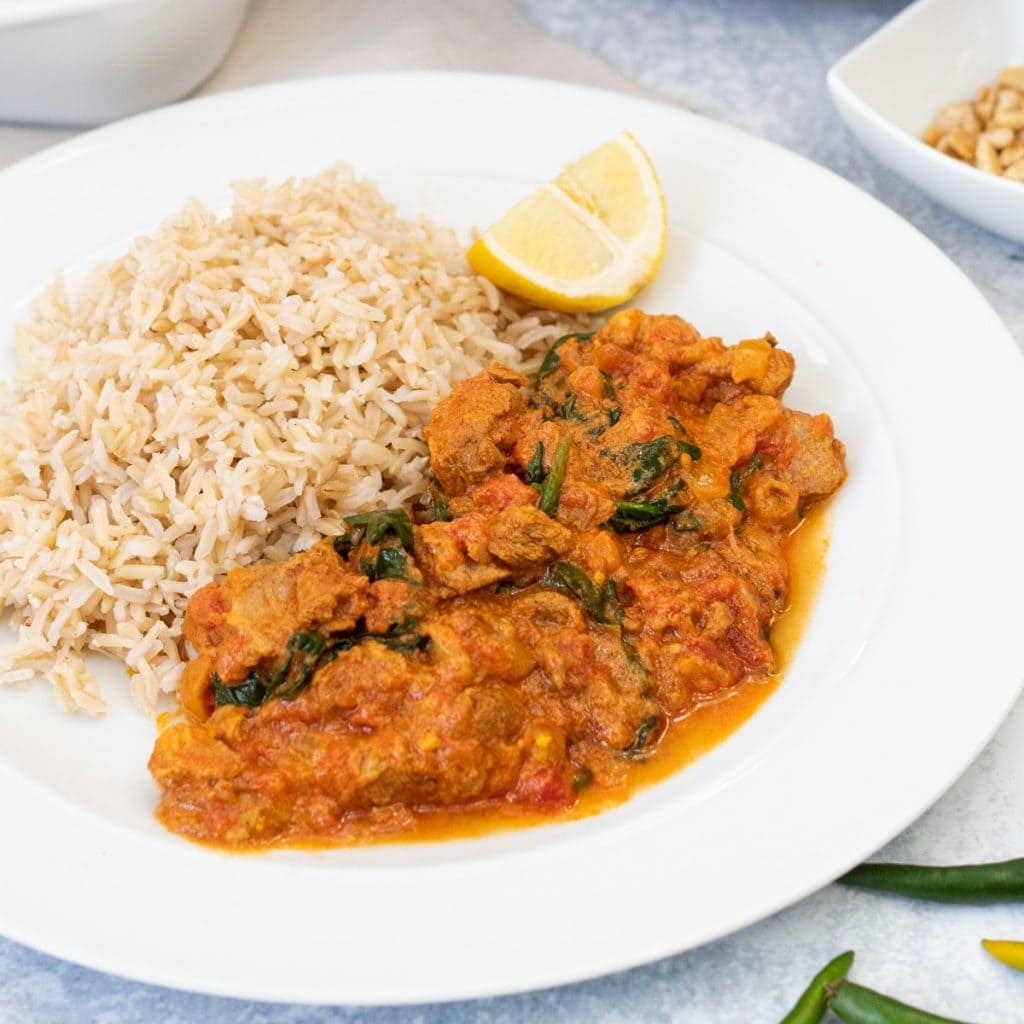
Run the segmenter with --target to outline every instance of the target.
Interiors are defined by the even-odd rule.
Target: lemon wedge
[[[627,131],[593,150],[520,202],[474,242],[467,255],[472,269],[502,288],[545,307],[567,312],[604,310],[628,300],[655,277],[664,255],[667,226],[664,196],[654,167],[647,153]]]

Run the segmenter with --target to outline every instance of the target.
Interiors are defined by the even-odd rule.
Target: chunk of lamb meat
[[[433,470],[442,487],[450,496],[461,495],[468,487],[505,468],[507,457],[515,442],[514,415],[527,409],[521,390],[527,383],[527,378],[501,365],[496,365],[464,382],[447,400],[437,406],[424,430]]]
[[[845,446],[834,437],[832,421],[827,414],[812,416],[805,413],[786,409],[764,444],[765,454],[769,456],[777,474],[798,491],[802,499],[821,499],[833,493],[845,479]]]
[[[508,578],[509,569],[543,564],[568,551],[574,541],[572,532],[531,505],[514,505],[494,514],[469,513],[453,521],[432,523],[417,528],[415,542],[415,556],[425,573],[449,594],[465,594]]]
[[[367,607],[369,582],[365,576],[351,573],[328,544],[319,544],[282,563],[233,569],[221,584],[209,584],[197,592],[190,601],[183,622],[183,633],[199,654],[211,656],[216,673],[227,683],[238,682],[265,659],[276,657],[294,630],[322,623],[327,629],[351,629]]]
[[[421,566],[427,578],[437,584],[444,597],[471,592],[508,578],[511,573],[507,567],[490,563],[487,547],[487,517],[477,513],[471,513],[451,522],[435,522],[418,527],[416,531],[414,553],[417,564]]]
[[[534,506],[521,505],[509,508],[499,514],[491,526],[488,550],[494,557],[511,566],[521,566],[546,562],[566,552],[573,543],[573,533]]]

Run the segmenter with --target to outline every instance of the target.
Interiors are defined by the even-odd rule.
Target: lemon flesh
[[[628,132],[595,149],[518,204],[478,239],[467,253],[471,268],[503,289],[550,308],[568,312],[604,310],[628,300],[655,276],[663,258],[667,229],[664,197],[650,157]]]

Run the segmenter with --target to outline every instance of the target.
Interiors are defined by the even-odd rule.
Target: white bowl
[[[86,124],[99,124],[181,98],[212,73],[224,57],[242,21],[249,0],[0,0],[0,120]]]
[[[884,164],[920,187],[936,201],[1000,235],[1024,243],[1024,185],[971,167],[923,143],[920,137],[940,108],[949,102],[971,98],[981,84],[991,84],[1002,67],[1024,63],[1024,0],[919,0],[839,60],[828,72],[829,89],[841,116],[860,141]]]

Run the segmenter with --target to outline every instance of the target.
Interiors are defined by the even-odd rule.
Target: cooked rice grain
[[[455,232],[423,220],[403,220],[372,185],[341,165],[317,177],[268,188],[260,181],[237,184],[232,212],[221,220],[196,201],[117,261],[94,270],[73,302],[59,279],[38,299],[28,321],[16,329],[21,368],[0,397],[0,589],[19,626],[18,642],[0,666],[0,682],[19,683],[48,674],[65,707],[96,713],[105,705],[82,656],[87,649],[124,660],[137,705],[152,714],[160,694],[175,691],[182,668],[181,618],[188,596],[220,572],[264,558],[280,559],[342,529],[342,516],[371,507],[404,503],[422,489],[427,455],[420,431],[430,411],[454,384],[495,359],[528,370],[555,337],[579,327],[579,320],[527,308],[470,272]]]

